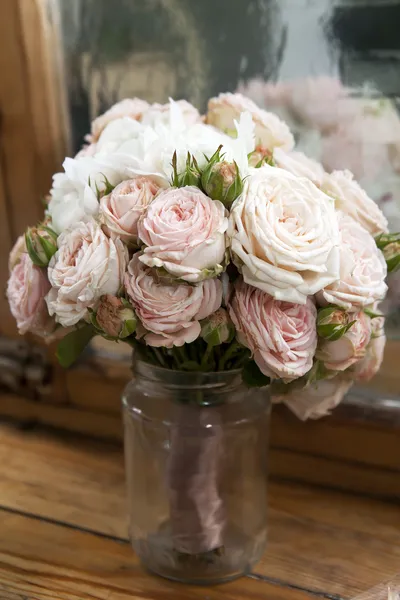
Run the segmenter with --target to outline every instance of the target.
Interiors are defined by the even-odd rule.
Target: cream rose
[[[240,94],[225,93],[209,100],[206,119],[208,123],[221,130],[230,132],[235,130],[234,121],[238,121],[241,113],[246,112],[250,113],[255,126],[255,139],[256,143],[271,149],[279,146],[285,150],[291,150],[294,146],[294,139],[287,124],[274,114],[260,109],[252,100]]]
[[[226,247],[225,233],[228,225],[225,208],[221,202],[212,200],[196,187],[189,186],[181,188],[171,188],[161,192],[149,206],[146,212],[139,221],[138,226],[139,239],[146,245],[140,259],[143,263],[151,267],[163,268],[175,277],[190,282],[198,282],[222,271]]]
[[[213,313],[221,306],[222,298],[222,283],[217,279],[211,279],[194,286],[186,284],[177,285],[171,284],[160,278],[140,261],[140,253],[136,253],[130,262],[125,277],[125,287],[134,307],[137,316],[146,330],[145,339],[146,343],[152,346],[159,347],[181,346],[186,343],[192,342],[199,337],[201,329],[199,321]]]
[[[162,104],[155,103],[151,105],[144,115],[142,121],[144,125],[154,126],[161,122],[161,123],[168,124],[170,120],[172,107],[173,105],[177,106],[186,125],[190,127],[191,126],[202,122],[201,116],[198,110],[192,104],[185,100],[181,99],[172,103]]]
[[[141,120],[144,114],[149,108],[149,103],[138,98],[134,98],[132,99],[124,99],[115,104],[103,114],[97,117],[92,123],[90,136],[88,136],[90,142],[96,142],[107,125],[113,121],[124,117],[128,117],[134,120]]]
[[[301,377],[311,369],[317,344],[316,320],[317,314],[316,308],[312,300],[308,299],[304,305],[274,300],[270,295],[239,280],[235,285],[235,291],[228,305],[229,315],[236,328],[238,341],[251,350],[255,361],[262,372],[270,378],[279,378],[288,381]]]
[[[147,177],[138,177],[118,184],[111,193],[101,199],[100,204],[100,211],[99,218],[107,235],[113,238],[119,236],[124,243],[133,244],[137,244],[138,240],[138,222],[140,217],[144,212],[147,207],[154,199],[160,188],[153,180]]]
[[[353,382],[348,380],[339,375],[333,378],[321,380],[308,385],[301,389],[295,388],[282,395],[273,397],[273,402],[282,402],[300,419],[304,421],[308,419],[317,419],[329,415],[334,408],[342,401],[345,395],[351,387]]]
[[[336,215],[332,200],[307,179],[296,177],[287,171],[267,165],[258,169],[253,169],[250,177],[245,181],[243,193],[232,205],[228,235],[231,239],[231,248],[234,259],[246,282],[265,291],[278,300],[305,304],[308,296],[314,294],[337,279],[339,275],[339,235]]]
[[[334,171],[333,173],[325,175],[323,183],[323,190],[328,194],[334,198],[336,209],[340,210],[360,223],[371,235],[375,236],[379,234],[388,232],[388,223],[386,218],[375,202],[370,198],[353,177],[353,174],[349,171]]]
[[[276,166],[286,170],[295,175],[301,177],[305,177],[310,180],[319,187],[322,185],[324,178],[325,172],[321,164],[314,160],[308,157],[303,152],[286,152],[280,148],[276,148],[273,153],[273,158]]]
[[[7,296],[11,311],[16,320],[19,333],[24,334],[28,332],[44,337],[52,333],[55,327],[55,321],[49,315],[45,301],[45,297],[50,289],[50,284],[46,275],[46,271],[34,265],[27,253],[23,253],[13,268],[7,286]]]
[[[321,340],[316,355],[317,359],[323,362],[326,368],[331,371],[344,371],[364,357],[371,337],[371,319],[362,311],[350,316],[355,322],[345,334],[336,341]]]
[[[126,248],[119,238],[113,240],[109,239],[97,223],[91,221],[87,223],[80,223],[72,230],[65,231],[58,238],[58,250],[49,263],[48,272],[49,278],[52,288],[47,297],[49,313],[56,316],[56,320],[65,327],[71,326],[88,317],[88,308],[95,308],[101,296],[107,294],[116,295],[122,283],[128,257]]]
[[[338,305],[347,310],[356,310],[361,307],[368,306],[383,299],[387,290],[387,286],[385,282],[387,271],[386,263],[382,253],[376,246],[374,239],[360,224],[350,217],[342,213],[338,213],[338,218],[340,234],[340,278],[327,286],[317,295],[318,300],[321,305],[332,304]]]

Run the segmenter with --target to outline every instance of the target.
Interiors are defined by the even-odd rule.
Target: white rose
[[[88,317],[88,308],[95,308],[101,296],[107,294],[116,295],[122,283],[128,260],[127,250],[120,239],[111,240],[105,234],[99,225],[93,221],[86,223],[79,223],[74,229],[63,232],[58,239],[58,250],[51,260],[48,269],[49,280],[52,287],[46,299],[50,315],[56,315],[56,319],[63,327],[69,327]]]
[[[286,150],[291,150],[294,146],[294,139],[287,124],[274,114],[261,109],[250,99],[240,94],[225,93],[209,100],[208,106],[208,110],[206,118],[208,123],[224,131],[231,132],[234,128],[234,122],[239,119],[241,113],[246,112],[250,113],[255,125],[255,137],[256,143],[271,149],[276,147],[280,147]]]
[[[127,117],[122,117],[124,118],[115,119],[106,126],[100,136],[95,146],[96,154],[100,153],[102,156],[116,152],[125,142],[138,139],[144,129],[143,125],[137,121],[131,119]]]
[[[92,123],[90,141],[93,142],[97,141],[103,131],[108,124],[117,119],[120,119],[124,117],[128,117],[133,120],[140,120],[149,107],[148,103],[138,98],[131,99],[124,99],[115,104],[103,114],[97,117]]]
[[[243,275],[245,282],[268,293],[276,299],[296,303],[305,304],[308,296],[314,294],[337,279],[339,274],[339,234],[336,216],[332,200],[307,179],[296,177],[287,171],[267,165],[261,168],[252,170],[252,174],[245,182],[243,193],[234,203],[231,211],[228,235],[231,239],[231,249],[235,261]]]
[[[328,304],[334,304],[342,307],[347,310],[357,310],[362,307],[371,305],[385,297],[387,286],[385,282],[387,267],[382,253],[377,247],[373,238],[360,224],[350,217],[342,213],[338,213],[338,219],[340,234],[340,278],[326,286],[317,296],[318,301],[323,305]]]
[[[53,176],[53,186],[50,192],[51,198],[47,210],[52,222],[51,226],[58,234],[80,222],[87,221],[98,214],[99,208],[96,186],[101,193],[106,187],[106,178],[114,185],[121,181],[121,177],[117,170],[112,168],[104,162],[92,157],[84,157],[76,159],[66,158],[63,164],[65,173],[58,173]]]
[[[305,177],[311,180],[316,185],[320,187],[324,179],[325,172],[321,164],[305,155],[304,153],[295,151],[286,152],[280,148],[275,148],[273,154],[274,161],[277,167],[284,169],[299,177]]]
[[[370,198],[353,177],[352,172],[347,171],[335,171],[329,175],[326,173],[323,184],[323,190],[328,194],[334,198],[336,208],[341,211],[350,216],[361,224],[371,235],[375,236],[379,234],[388,232],[388,223],[386,218],[375,202]]]
[[[317,419],[329,415],[332,410],[342,401],[344,396],[351,387],[353,382],[341,376],[337,376],[333,378],[321,380],[306,386],[302,390],[295,387],[287,393],[273,398],[273,402],[282,402],[300,419],[304,421],[308,419]]]
[[[199,122],[189,127],[185,122],[184,116],[177,103],[171,102],[171,123],[168,125],[161,122],[154,127],[144,125],[140,131],[130,126],[129,131],[115,131],[115,136],[110,142],[109,149],[115,143],[112,154],[104,158],[100,155],[108,165],[114,165],[115,170],[124,174],[124,179],[129,179],[139,175],[151,176],[157,178],[157,182],[162,185],[162,180],[169,185],[173,175],[172,158],[175,152],[177,159],[177,168],[179,173],[184,172],[188,153],[196,159],[200,169],[204,168],[207,163],[206,156],[211,157],[220,146],[222,146],[221,154],[225,154],[225,159],[229,162],[236,161],[239,167],[241,177],[246,177],[248,168],[248,155],[254,148],[254,125],[249,115],[243,114],[236,125],[237,136],[235,139],[208,125]],[[110,128],[114,129],[121,126],[118,121],[108,126],[101,139],[107,134]],[[126,132],[127,138],[122,141]],[[121,142],[118,146],[118,138]]]

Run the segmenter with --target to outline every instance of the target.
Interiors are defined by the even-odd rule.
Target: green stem
[[[154,348],[153,346],[153,351],[158,361],[164,368],[168,368],[168,366],[163,356],[161,350],[160,352],[159,348]]]
[[[201,362],[201,367],[204,368],[207,366],[210,356],[213,350],[213,346],[209,344],[208,344],[206,349],[203,355]]]
[[[219,362],[218,369],[221,371],[223,371],[226,364],[229,360],[235,353],[240,347],[240,344],[235,340],[233,340],[228,348],[221,358]]]
[[[180,347],[176,347],[177,352],[180,357],[180,361],[182,362],[186,362],[188,359],[184,346],[178,346]]]

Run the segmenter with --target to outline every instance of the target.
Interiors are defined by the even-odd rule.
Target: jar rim
[[[235,369],[224,371],[211,371],[207,372],[197,371],[188,371],[169,369],[143,361],[133,356],[133,371],[135,375],[163,385],[172,389],[193,388],[209,389],[214,388],[225,388],[228,386],[239,386],[242,382],[242,369]]]

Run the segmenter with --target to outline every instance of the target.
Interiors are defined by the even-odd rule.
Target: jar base
[[[156,533],[149,535],[147,539],[134,539],[133,547],[145,568],[152,573],[161,577],[178,582],[196,585],[214,585],[228,582],[250,573],[255,564],[259,561],[265,549],[266,539],[266,534],[265,530],[258,533],[255,538],[250,538],[233,525],[224,532],[224,547],[214,552],[192,555],[179,553],[173,546],[173,541],[170,524],[166,521]]]

